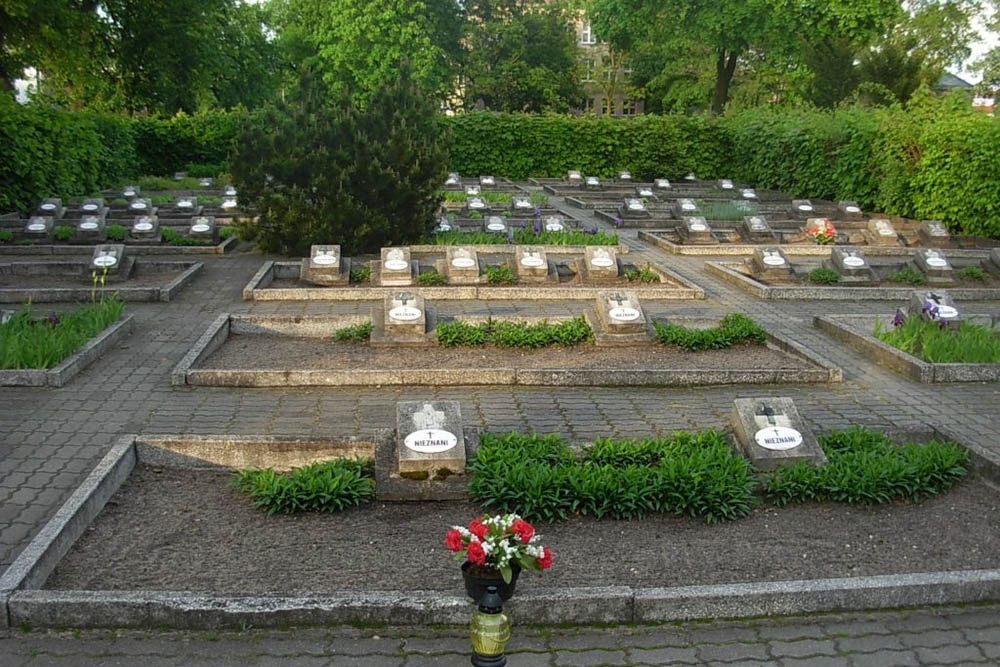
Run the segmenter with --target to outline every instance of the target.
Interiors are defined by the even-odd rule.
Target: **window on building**
[[[622,116],[635,116],[637,113],[637,106],[636,101],[632,100],[624,100],[622,107]]]
[[[581,44],[588,45],[596,44],[596,40],[593,33],[590,21],[583,21],[581,28]]]
[[[582,60],[583,68],[583,82],[592,82],[594,79],[597,67],[597,61],[593,58],[586,58]]]

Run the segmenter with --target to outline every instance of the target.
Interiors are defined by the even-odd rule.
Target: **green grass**
[[[597,518],[636,519],[655,513],[671,513],[702,518],[709,522],[737,519],[749,513],[755,501],[749,463],[730,448],[722,434],[709,430],[696,434],[677,432],[668,438],[639,441],[599,440],[585,447],[581,457],[574,456],[565,441],[558,436],[484,433],[480,439],[480,447],[469,463],[469,492],[473,499],[492,511],[516,512],[530,520],[564,520],[573,515],[589,515]]]
[[[215,196],[208,196],[200,195],[198,198],[198,203],[204,206],[217,206],[221,204],[223,200],[221,197]]]
[[[906,264],[903,268],[887,277],[888,282],[898,283],[910,285],[923,285],[927,283],[925,276],[921,273]]]
[[[656,283],[660,282],[660,276],[648,267],[646,267],[640,270],[632,267],[625,267],[624,272],[625,278],[630,282]]]
[[[837,272],[831,269],[823,267],[818,267],[820,268],[813,269],[808,275],[809,282],[821,285],[830,285],[839,282],[840,276]]]
[[[835,431],[818,437],[829,463],[815,468],[804,463],[780,468],[766,476],[764,486],[767,499],[777,505],[814,500],[859,504],[889,503],[899,499],[914,501],[937,494],[950,488],[967,473],[968,452],[953,442],[932,441],[926,444],[906,443],[896,447],[885,434],[854,425],[844,431]]]
[[[501,348],[529,348],[534,349],[552,346],[571,346],[593,341],[593,331],[582,316],[566,322],[556,323],[541,322],[534,324],[490,320],[477,326],[460,321],[438,324],[435,331],[439,344],[446,347],[463,346],[479,346],[489,343]]]
[[[904,318],[900,325],[887,329],[880,320],[875,322],[874,336],[885,343],[930,363],[1000,363],[1000,341],[994,328],[963,321],[957,324],[944,324],[916,316]]]
[[[969,281],[987,282],[989,279],[989,274],[977,267],[973,266],[968,266],[961,269],[957,272],[959,279]]]
[[[171,245],[178,246],[206,246],[213,245],[212,241],[208,240],[188,237],[184,235],[172,228],[168,227],[161,227],[161,235],[162,239]]]
[[[66,225],[60,225],[55,227],[53,232],[55,240],[64,242],[69,240],[74,236],[75,232],[74,227]]]
[[[334,340],[342,342],[367,342],[370,338],[373,324],[369,321],[366,322],[338,329],[333,332],[333,336]]]
[[[518,282],[517,277],[509,266],[504,265],[500,266],[486,266],[485,273],[488,283],[492,285],[512,285]]]
[[[124,206],[129,203],[127,199],[119,197],[120,198],[115,198],[111,200],[110,205],[117,206]]]
[[[228,226],[222,226],[219,230],[219,236],[220,240],[225,240],[231,237],[236,235],[237,231],[234,227]]]
[[[750,216],[759,215],[760,210],[758,206],[750,202],[742,202],[738,205],[727,201],[713,201],[697,200],[698,207],[701,209],[703,218],[709,221],[728,220],[742,221],[744,216]]]
[[[106,226],[106,231],[107,240],[116,241],[124,241],[128,231],[126,227],[121,225],[114,224]]]
[[[269,514],[314,511],[336,512],[367,502],[375,498],[375,485],[372,475],[371,461],[340,459],[330,461],[294,468],[288,473],[278,473],[271,469],[250,468],[238,471],[231,484],[239,491],[250,495],[253,505]]]
[[[437,286],[446,285],[448,281],[446,276],[441,274],[436,271],[428,271],[417,276],[416,281],[417,284],[423,286]]]
[[[183,190],[194,190],[201,189],[197,176],[190,175],[178,181],[168,177],[144,176],[139,178],[131,183],[139,186],[143,192],[154,191]]]
[[[767,338],[763,328],[748,316],[736,313],[731,313],[726,315],[717,327],[706,329],[687,328],[679,325],[667,324],[654,321],[658,342],[666,344],[675,345],[689,351],[727,348],[745,342],[764,344]]]
[[[0,229],[0,244],[4,244],[12,242],[14,236],[11,230],[4,229]]]
[[[164,204],[171,203],[175,201],[175,197],[171,195],[166,195],[161,194],[157,195],[153,195],[149,197],[150,201],[153,205],[159,205]]]
[[[54,367],[92,338],[120,318],[124,309],[124,303],[113,296],[90,304],[82,305],[70,313],[59,314],[52,312],[45,318],[39,321],[33,320],[27,308],[17,312],[8,323],[0,325],[0,369],[44,369]]]

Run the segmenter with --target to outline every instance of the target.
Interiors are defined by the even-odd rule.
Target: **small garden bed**
[[[439,231],[425,241],[425,245],[499,245],[503,244],[530,245],[550,245],[557,246],[576,245],[580,246],[597,245],[619,245],[618,234],[604,232],[594,228],[586,230],[546,231],[529,226],[523,228],[515,226],[508,234],[496,234],[484,231]]]
[[[87,270],[88,262],[77,257],[67,257],[62,261],[29,260],[0,263],[0,303],[86,301],[116,296],[128,302],[168,301],[193,279],[203,267],[203,263],[191,261],[171,261],[144,258],[134,259],[126,255],[120,270],[124,276],[108,275],[106,282]]]

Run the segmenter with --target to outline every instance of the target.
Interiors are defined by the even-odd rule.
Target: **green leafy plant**
[[[887,277],[887,281],[895,283],[900,283],[910,285],[923,285],[927,283],[926,277],[921,273],[907,265],[896,272]]]
[[[212,241],[208,240],[189,237],[182,234],[176,230],[170,227],[161,227],[161,235],[162,239],[171,245],[178,246],[205,246],[212,245]]]
[[[371,321],[367,321],[362,323],[341,328],[334,331],[333,336],[334,340],[342,342],[367,342],[370,338],[372,327]]]
[[[969,456],[967,451],[953,442],[932,441],[926,444],[907,443],[897,446],[884,434],[857,425],[844,430],[832,432],[819,437],[819,442],[828,459],[828,464],[814,467],[804,463],[780,468],[765,477],[764,486],[768,500],[777,505],[814,500],[861,504],[888,503],[900,498],[912,501],[935,495],[950,488],[965,475]]]
[[[15,245],[22,246],[30,246],[34,245],[34,241],[31,239],[24,239],[17,241]]]
[[[836,271],[825,267],[819,267],[812,270],[808,275],[809,282],[820,285],[830,285],[839,282],[840,276]]]
[[[129,203],[127,199],[119,197],[120,198],[115,198],[111,200],[110,204],[113,206],[125,206]]]
[[[430,271],[417,276],[416,282],[418,285],[425,286],[438,286],[447,284],[448,281],[446,276],[435,271]]]
[[[61,314],[50,312],[46,318],[38,320],[32,318],[30,313],[26,308],[14,314],[6,324],[0,324],[0,369],[36,369],[52,368],[72,354],[89,340],[119,319],[124,311],[124,303],[115,297],[107,297],[79,307],[71,313]]]
[[[0,244],[4,244],[8,243],[12,241],[14,236],[12,231],[7,229],[0,229]]]
[[[515,348],[540,348],[555,345],[570,346],[593,341],[593,331],[582,316],[569,321],[558,323],[543,322],[532,324],[494,320],[475,325],[458,321],[438,324],[436,328],[437,339],[440,345],[448,347],[457,346],[477,346],[490,343],[498,347]]]
[[[371,271],[370,264],[366,263],[359,266],[352,266],[349,276],[349,283],[360,284],[370,281]]]
[[[53,233],[55,240],[64,242],[69,240],[74,236],[75,232],[74,227],[66,225],[57,225],[54,229]]]
[[[879,319],[872,334],[887,344],[930,363],[1000,363],[1000,339],[993,328],[964,321],[954,324],[932,320],[916,316],[897,319],[893,328],[886,328]]]
[[[989,280],[989,275],[981,269],[975,266],[968,266],[961,269],[956,273],[961,280],[969,281],[986,282]]]
[[[229,226],[222,226],[219,230],[219,236],[220,240],[225,240],[237,235],[237,231],[235,227]]]
[[[205,206],[216,206],[220,205],[223,201],[221,197],[217,196],[212,196],[199,196],[197,201],[201,204]]]
[[[717,327],[706,329],[687,328],[682,326],[654,321],[658,342],[674,345],[690,351],[727,348],[741,343],[750,342],[763,345],[766,341],[766,335],[763,328],[748,316],[736,313],[731,313],[726,315]]]
[[[371,461],[340,459],[294,468],[289,472],[282,474],[270,469],[251,468],[237,471],[235,478],[231,483],[238,491],[250,495],[253,505],[269,514],[314,511],[336,512],[368,502],[376,496]]]
[[[117,241],[124,241],[128,231],[126,227],[122,225],[113,224],[106,227],[106,233],[108,240]]]
[[[648,267],[640,269],[642,270],[631,267],[626,267],[624,270],[624,275],[629,282],[633,282],[656,283],[660,282],[660,276]]]
[[[438,232],[428,239],[429,243],[439,245],[488,245],[505,244],[512,240],[515,244],[534,245],[617,245],[619,241],[617,234],[598,231],[594,234],[576,230],[534,232],[532,228],[527,226],[523,228],[514,228],[512,239],[508,236],[482,231],[469,232],[449,231]]]
[[[499,266],[486,266],[485,273],[488,283],[492,285],[512,285],[518,282],[517,277],[509,266],[503,265]]]
[[[468,212],[467,217],[471,219],[482,219],[482,214],[478,211],[472,211]]]
[[[171,203],[175,201],[175,197],[171,195],[158,194],[160,195],[152,195],[150,198],[151,203],[155,205],[159,205],[164,204]]]

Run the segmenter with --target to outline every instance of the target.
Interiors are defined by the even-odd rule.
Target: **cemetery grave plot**
[[[313,259],[265,263],[244,289],[244,300],[370,300],[383,298],[388,288],[407,286],[428,299],[592,299],[598,289],[612,287],[636,289],[658,299],[704,299],[704,290],[662,265],[633,261],[615,245],[585,246],[487,244],[470,246],[430,245],[383,248],[378,260],[364,261],[346,257],[336,265],[337,280],[311,278],[316,272]]]
[[[392,464],[391,447],[401,447],[404,431],[382,429],[371,438],[331,438],[321,441],[259,437],[217,438],[159,436],[116,444],[92,486],[114,501],[66,533],[72,549],[28,588],[12,593],[11,620],[39,625],[79,625],[88,604],[127,605],[131,613],[114,615],[124,625],[184,624],[186,616],[168,613],[173,604],[192,610],[224,609],[226,596],[266,595],[287,611],[296,604],[290,596],[310,595],[305,608],[317,619],[324,598],[375,590],[419,599],[423,591],[463,597],[461,577],[440,538],[443,531],[485,511],[472,499],[396,502],[382,498],[385,463]],[[923,574],[929,579],[997,568],[1000,551],[1000,519],[996,513],[997,493],[982,477],[996,479],[996,469],[972,451],[971,472],[945,492],[916,501],[861,505],[827,501],[779,505],[770,500],[716,523],[666,512],[651,512],[636,520],[571,514],[564,520],[536,524],[559,564],[541,576],[523,578],[510,605],[512,612],[536,608],[535,596],[603,586],[628,586],[627,595],[693,585],[793,582],[806,586],[817,579],[848,578],[847,590],[868,576]],[[231,485],[234,468],[273,467],[280,470],[337,457],[374,457],[376,501],[335,513],[264,514]],[[997,584],[994,580],[971,583],[927,592],[952,602],[974,599]],[[884,582],[873,606],[899,604],[900,587],[913,592],[922,586],[906,575],[896,583]],[[889,434],[898,443],[949,439],[947,433],[931,429]],[[489,437],[464,428],[466,457],[469,467]],[[762,608],[798,609],[794,593],[784,590],[772,592]],[[439,483],[462,490],[473,468]],[[427,422],[423,416],[415,428],[445,428],[454,435],[460,427]],[[403,550],[409,555],[407,568],[384,567]],[[211,616],[219,624],[234,624],[245,618],[235,609],[232,616]],[[279,623],[288,616],[260,614],[254,624]],[[781,404],[760,419],[782,422]],[[670,612],[649,610],[647,620],[668,620]],[[431,402],[413,413],[437,413],[440,402]],[[826,605],[840,605],[838,592],[822,596]],[[434,482],[401,480],[421,490]],[[592,558],[595,545],[607,552],[607,558]],[[741,468],[732,465],[733,484]],[[436,609],[438,622],[448,615]]]
[[[214,322],[172,373],[172,384],[210,386],[497,385],[604,386],[818,383],[842,382],[842,371],[793,341],[764,331],[740,332],[740,327],[756,327],[749,319],[654,318],[647,315],[634,293],[604,292],[584,314],[574,317],[492,319],[484,317],[446,318],[417,294],[398,290],[372,309],[372,316],[292,317],[223,314]],[[686,341],[693,331],[729,341],[710,344]]]
[[[704,267],[707,272],[763,299],[854,299],[877,300],[908,299],[913,289],[927,287],[948,290],[952,297],[961,300],[990,300],[1000,298],[1000,250],[984,251],[960,251],[936,248],[917,248],[909,250],[907,256],[899,257],[879,255],[871,252],[871,248],[858,246],[832,246],[829,258],[799,258],[786,253],[786,248],[773,245],[756,247],[752,257],[738,262],[705,261]]]
[[[874,361],[920,382],[983,382],[1000,380],[1000,320],[997,316],[967,313],[952,301],[950,293],[943,290],[924,289],[913,292],[907,305],[890,316],[866,315],[831,315],[814,317],[814,325],[834,338],[850,345]]]
[[[464,193],[487,192],[525,194],[525,190],[520,185],[509,179],[487,174],[475,176],[462,175],[456,172],[450,172],[441,187],[444,192],[459,192]]]
[[[155,260],[133,257],[123,244],[103,244],[95,246],[90,258],[68,257],[58,260],[19,260],[0,263],[0,303],[87,301],[116,295],[126,301],[167,301],[194,278],[204,265],[200,262]]]

